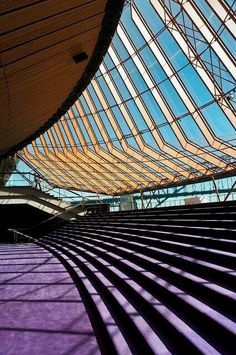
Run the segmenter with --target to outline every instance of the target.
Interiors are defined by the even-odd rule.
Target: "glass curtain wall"
[[[214,176],[235,170],[236,166],[236,120],[235,115],[236,95],[235,30],[234,15],[236,8],[236,1],[210,0],[131,0],[126,2],[120,22],[107,53],[91,83],[70,109],[57,123],[20,152],[18,156],[32,168],[40,172],[49,183],[56,187],[113,195],[170,186],[176,183],[183,183],[190,180],[194,182],[207,176]]]

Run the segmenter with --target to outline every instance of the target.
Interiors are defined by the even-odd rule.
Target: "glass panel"
[[[229,139],[236,138],[236,132],[235,130],[225,116],[223,112],[216,103],[213,104],[201,110],[204,115],[204,116],[214,132],[216,136],[226,141]]]
[[[203,177],[210,170],[215,173],[222,173],[224,168],[222,162],[233,165],[235,159],[233,150],[227,147],[235,148],[236,142],[236,131],[232,119],[236,102],[235,82],[228,69],[230,65],[225,59],[233,60],[236,51],[232,31],[227,28],[227,22],[222,20],[210,1],[190,1],[187,8],[186,1],[167,0],[159,1],[157,6],[163,6],[164,12],[155,10],[155,1],[143,0],[126,1],[118,30],[113,37],[111,46],[104,58],[102,73],[100,68],[84,92],[78,99],[78,107],[82,106],[81,116],[74,104],[72,107],[75,117],[71,119],[67,113],[57,124],[67,147],[73,153],[69,136],[62,125],[66,122],[77,147],[83,154],[88,146],[94,152],[93,141],[100,150],[106,150],[113,160],[129,164],[130,173],[123,173],[128,181],[135,180],[137,187],[150,187],[151,174],[171,184],[176,176],[185,181],[182,172],[193,173],[192,177]],[[109,181],[116,188],[116,182],[121,180],[118,175],[111,179],[103,175],[105,170],[109,172],[110,164],[102,163],[101,167],[91,159],[86,169],[95,173],[87,178],[92,191],[109,192],[105,183]],[[70,186],[71,169],[69,165],[62,171],[56,149],[63,151],[55,129],[51,128],[55,143],[50,142],[48,132],[44,133],[45,142],[53,158],[50,162],[56,169],[48,168]],[[225,10],[233,12],[236,7],[236,2],[232,0],[220,1]],[[50,163],[39,138],[36,143],[40,152],[44,155],[43,164]],[[210,45],[205,31],[208,27],[214,36]],[[197,26],[202,22],[195,19],[196,13],[206,24],[205,28]],[[27,147],[32,154],[32,165],[36,156],[31,144]],[[150,34],[149,43],[144,39],[144,29]],[[222,49],[221,55],[215,50],[217,40]],[[82,167],[77,172],[84,180]],[[133,172],[138,174],[141,179],[133,178]],[[198,9],[197,13],[191,12],[192,7]],[[124,39],[120,34],[122,29],[125,34]],[[73,178],[78,185],[83,188],[79,181]],[[202,165],[196,172],[197,163]],[[220,91],[222,98],[216,97]],[[194,53],[199,56],[197,62]],[[188,158],[184,163],[182,157]],[[152,169],[148,166],[152,162]],[[136,15],[139,19],[136,24]],[[136,162],[138,167],[133,167]],[[142,168],[146,170],[144,175]]]

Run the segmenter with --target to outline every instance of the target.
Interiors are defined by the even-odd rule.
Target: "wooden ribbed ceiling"
[[[0,48],[0,91],[0,156],[11,152],[13,148],[19,147],[34,138],[33,134],[37,134],[52,123],[65,111],[75,98],[77,93],[84,89],[95,72],[109,43],[111,36],[118,20],[114,14],[114,21],[110,21],[113,12],[121,9],[123,1],[90,0],[1,0],[0,5],[0,33],[1,37]],[[73,57],[82,53],[86,53],[88,57],[77,64]]]

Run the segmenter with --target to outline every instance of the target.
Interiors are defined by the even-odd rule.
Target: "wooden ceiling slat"
[[[89,3],[88,5],[84,5],[82,9],[81,8],[77,8],[68,12],[56,16],[52,19],[46,19],[26,27],[7,34],[3,35],[1,39],[1,49],[7,50],[11,48],[34,40],[38,38],[41,40],[43,36],[46,36],[53,32],[65,29],[73,30],[73,25],[77,25],[79,22],[83,27],[84,25],[82,21],[86,22],[86,20],[93,16],[103,13],[104,9],[104,2],[102,3]]]
[[[46,121],[51,109],[51,114],[56,111],[58,105],[58,101],[62,103],[65,96],[65,92],[68,93],[71,87],[71,82],[74,87],[77,81],[77,72],[85,69],[87,63],[75,64],[70,57],[67,56],[67,63],[63,63],[61,59],[66,57],[62,53],[61,58],[53,57],[53,64],[50,65],[50,61],[46,61],[45,64],[49,65],[48,70],[44,69],[39,65],[38,74],[34,72],[27,77],[27,70],[24,71],[20,81],[18,76],[16,77],[15,84],[11,85],[12,107],[16,109],[11,111],[11,116],[8,123],[9,131],[9,135],[5,135],[2,139],[2,144],[6,144],[10,147],[16,138],[24,134],[24,138],[27,138],[33,128],[35,130],[40,126],[40,122],[43,117]],[[83,39],[87,39],[86,43],[89,47],[86,48],[86,52],[91,53],[93,49],[93,43],[96,42],[97,31],[96,30],[84,33]],[[23,120],[25,125],[29,125],[29,129],[18,129],[14,123],[17,116],[17,120]],[[25,117],[25,108],[24,104],[27,100],[28,104],[28,115]],[[13,80],[14,76],[10,77],[10,85]],[[56,63],[59,58],[59,65]],[[38,97],[35,102],[34,97]],[[69,83],[64,85],[60,83]],[[42,91],[45,95],[41,95]],[[40,117],[38,114],[40,111]],[[67,69],[65,70],[65,65]]]
[[[92,2],[91,0],[69,0],[65,1],[59,0],[48,0],[43,2],[32,4],[33,5],[9,13],[5,15],[1,18],[0,23],[1,33],[13,31],[18,29],[32,24],[38,21],[42,21],[43,19],[52,17],[57,15],[66,11],[70,11],[74,8],[78,7],[82,7],[84,4]],[[97,3],[104,2],[103,0],[96,0]]]
[[[43,54],[45,58],[49,57],[50,59],[51,53],[51,48],[58,48],[62,47],[66,50],[75,44],[80,43],[83,38],[87,33],[95,28],[96,34],[98,30],[97,28],[101,25],[101,22],[104,14],[100,14],[90,19],[78,24],[73,26],[73,28],[58,31],[41,39],[34,41],[32,41],[22,46],[13,49],[6,52],[1,55],[3,65],[8,65],[8,63],[13,63],[21,60],[30,56],[34,56],[33,61],[36,61],[35,56]]]
[[[28,67],[39,65],[40,66],[45,60],[49,60],[53,57],[63,53],[66,58],[69,56],[71,57],[71,61],[76,67],[76,64],[73,59],[73,55],[77,54],[83,51],[86,51],[86,47],[83,43],[87,43],[91,40],[96,39],[99,31],[100,26],[95,29],[90,30],[69,40],[65,43],[61,43],[49,48],[45,51],[41,51],[35,54],[26,57],[13,63],[8,65],[6,68],[7,75],[12,76],[10,75],[16,74],[20,71],[29,69]],[[68,45],[69,43],[69,49]]]
[[[38,2],[41,2],[45,0],[42,0],[5,0],[1,0],[0,3],[0,14],[3,15],[3,14],[11,11],[15,11],[26,6],[30,6]]]
[[[13,75],[9,76],[9,82],[13,90],[16,86],[20,90],[28,85],[28,83],[32,83],[33,86],[40,80],[45,80],[44,77],[49,78],[49,76],[54,74],[59,68],[64,71],[65,65],[67,68],[67,70],[72,67],[77,72],[82,69],[86,66],[86,62],[81,62],[76,66],[72,60],[70,55],[65,56],[63,52],[58,55],[52,57],[46,61],[43,62],[36,65],[30,66],[24,70],[17,73],[17,75]],[[90,47],[86,47],[86,50],[90,52],[87,54],[91,54],[92,47],[90,43]],[[20,80],[22,82],[22,86],[18,85]],[[76,80],[76,77],[73,79]]]
[[[26,70],[19,73],[15,77],[14,75],[10,76],[8,81],[10,85],[12,94],[17,95],[21,92],[30,87],[33,88],[37,83],[41,84],[41,82],[47,81],[51,80],[51,76],[56,75],[61,71],[66,74],[69,70],[73,70],[75,75],[74,80],[77,81],[76,74],[78,71],[83,70],[86,65],[86,62],[82,62],[76,65],[72,60],[70,56],[65,57],[62,52],[62,54],[51,58],[50,60],[44,62],[42,66],[39,65],[30,67]],[[91,44],[91,41],[88,41],[86,45],[87,45],[86,50],[88,53],[88,55],[92,53],[93,47]],[[0,81],[2,83],[2,87],[5,88],[4,81]],[[66,65],[67,71],[64,71]],[[19,85],[19,83],[20,82],[23,84]]]

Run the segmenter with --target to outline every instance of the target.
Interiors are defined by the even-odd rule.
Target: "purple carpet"
[[[48,354],[53,355],[96,355],[100,352],[104,355],[235,355],[236,337],[236,202],[225,203],[144,210],[124,211],[99,215],[89,215],[64,224],[40,237],[36,244],[0,245],[0,305],[0,355]]]
[[[103,355],[165,355],[170,354],[213,355],[235,355],[236,333],[236,278],[236,202],[229,203],[196,205],[192,206],[181,206],[177,208],[160,208],[152,210],[137,210],[86,216],[61,226],[57,229],[46,234],[39,239],[38,244],[59,257],[61,262],[74,274],[74,279],[79,288],[93,324],[101,351]]]
[[[79,293],[67,271],[57,258],[41,247],[31,244],[0,244],[0,355],[40,355],[44,354],[57,355],[81,354],[86,355],[101,354],[89,319]]]

